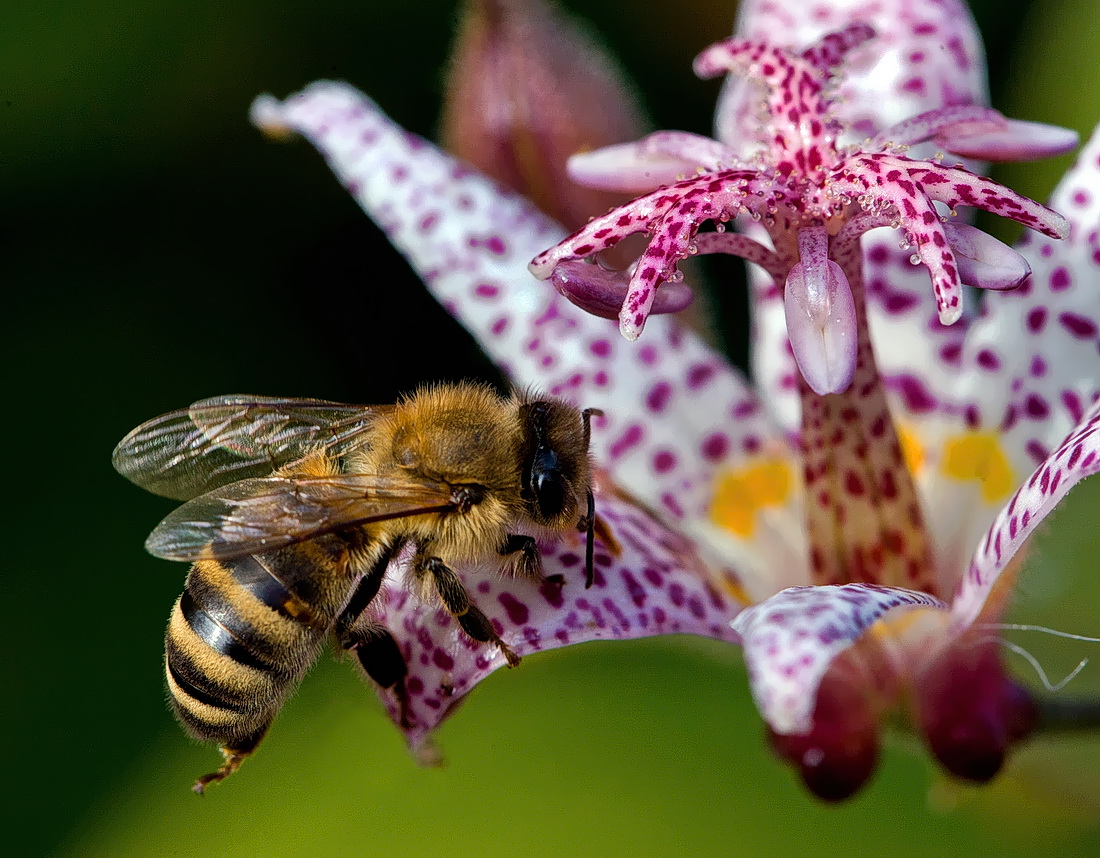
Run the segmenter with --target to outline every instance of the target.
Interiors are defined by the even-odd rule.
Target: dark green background
[[[580,647],[527,660],[521,670],[492,677],[441,735],[450,763],[444,770],[420,770],[348,666],[324,663],[288,706],[261,753],[233,781],[199,801],[186,787],[214,762],[214,751],[188,744],[165,709],[160,660],[164,623],[185,571],[142,554],[143,536],[172,505],[140,492],[110,471],[109,452],[126,431],[150,416],[215,393],[250,392],[383,402],[427,379],[495,376],[343,193],[310,146],[269,144],[245,121],[249,102],[261,90],[283,95],[318,77],[343,77],[366,90],[403,124],[430,135],[438,108],[441,69],[455,14],[452,4],[327,3],[45,2],[0,12],[0,241],[7,537],[3,559],[4,843],[15,854],[274,854],[824,855],[857,849],[880,854],[1089,854],[1100,847],[1100,741],[1037,742],[993,789],[975,793],[942,784],[912,739],[891,742],[876,782],[842,809],[815,804],[767,753],[736,654],[711,642],[672,640]],[[981,3],[990,52],[995,104],[1011,114],[1089,129],[1100,113],[1100,3]],[[636,3],[592,6],[591,19],[638,81],[658,126],[707,131],[716,86],[693,81],[689,60],[701,46],[727,33],[733,6],[714,0]],[[1018,616],[1093,635],[1100,631],[1094,514],[1100,491],[1090,486],[1055,521],[1020,589]],[[1044,198],[1068,160],[1000,173],[1022,191]],[[1064,674],[1096,645],[1058,645],[1026,637],[1054,675]],[[1100,691],[1100,669],[1091,665],[1071,688]],[[394,354],[385,338],[400,327],[408,349]],[[729,324],[732,349],[743,353],[743,328]]]

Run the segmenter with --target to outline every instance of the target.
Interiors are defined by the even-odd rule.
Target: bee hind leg
[[[260,730],[242,741],[219,747],[224,759],[223,765],[216,771],[205,775],[197,779],[192,786],[192,791],[199,795],[203,795],[207,786],[222,781],[237,771],[245,760],[252,754],[262,739],[266,732],[268,725],[264,725]]]
[[[359,634],[357,643],[353,646],[356,656],[369,677],[383,689],[392,690],[397,702],[401,728],[408,729],[412,726],[409,704],[409,698],[405,682],[408,672],[407,664],[396,641],[386,628],[376,625],[372,625]]]
[[[455,572],[451,569],[438,557],[428,557],[421,561],[423,569],[431,574],[437,591],[445,607],[455,618],[465,633],[476,641],[495,644],[506,658],[509,667],[514,667],[519,664],[520,658],[499,636],[488,617],[470,601],[469,595]]]

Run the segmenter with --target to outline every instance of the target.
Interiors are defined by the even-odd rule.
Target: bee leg
[[[431,574],[437,591],[445,607],[456,619],[465,633],[476,641],[495,644],[505,657],[510,667],[516,666],[521,659],[499,636],[487,616],[470,601],[468,593],[455,572],[451,569],[438,557],[428,557],[420,561],[421,568]]]
[[[192,786],[192,791],[199,795],[203,795],[207,786],[212,783],[220,782],[235,772],[241,765],[254,751],[264,736],[269,725],[265,723],[263,727],[244,740],[220,747],[225,763],[216,771],[198,778]]]
[[[508,535],[506,541],[499,551],[502,556],[511,557],[522,552],[522,556],[514,561],[517,572],[520,576],[534,579],[538,581],[545,580],[542,569],[542,558],[535,539],[526,535]]]
[[[400,543],[388,547],[383,551],[360,580],[348,602],[335,621],[333,629],[338,642],[345,650],[354,651],[361,665],[374,682],[384,689],[393,691],[397,700],[401,726],[406,729],[411,726],[408,696],[405,681],[408,671],[406,662],[395,640],[387,629],[380,624],[372,623],[363,628],[356,628],[356,622],[377,595],[390,560],[400,548]]]
[[[408,672],[407,664],[396,641],[387,629],[377,625],[373,625],[361,634],[361,638],[355,647],[356,656],[364,669],[373,681],[383,688],[392,690],[397,700],[401,727],[408,730],[412,725],[409,707],[409,698],[405,682]]]

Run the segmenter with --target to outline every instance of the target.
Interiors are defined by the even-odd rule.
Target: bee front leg
[[[471,602],[468,593],[455,572],[446,565],[440,557],[427,557],[418,560],[418,568],[432,575],[435,587],[445,608],[454,616],[465,633],[476,641],[495,644],[502,652],[511,668],[519,664],[520,658],[499,636],[487,616]]]
[[[543,573],[541,554],[534,538],[526,535],[508,535],[506,540],[499,550],[500,555],[511,558],[517,555],[521,555],[513,560],[518,575],[541,581],[545,580]]]

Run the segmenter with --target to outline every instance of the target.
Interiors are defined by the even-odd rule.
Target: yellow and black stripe
[[[222,770],[199,781],[196,790],[231,773],[259,742],[290,692],[319,655],[326,635],[350,591],[349,542],[337,536],[326,536],[267,554],[195,562],[188,576],[185,591],[173,608],[166,637],[166,674],[173,710],[188,731],[198,739],[219,742],[227,761]]]

